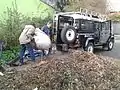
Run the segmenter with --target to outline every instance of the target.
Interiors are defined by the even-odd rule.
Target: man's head
[[[32,27],[33,25],[35,29],[36,27],[35,23],[31,23]]]
[[[48,28],[51,28],[52,26],[52,22],[50,20],[47,24]]]

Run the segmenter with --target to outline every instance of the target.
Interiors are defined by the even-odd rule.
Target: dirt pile
[[[0,90],[31,90],[37,87],[40,90],[120,90],[120,69],[111,60],[107,60],[111,58],[107,58],[84,52],[73,51],[65,57],[55,57],[49,60],[40,62],[28,68],[26,69],[28,70],[18,71],[14,71],[16,70],[11,71],[14,73],[6,72],[5,76],[1,77],[0,75]]]

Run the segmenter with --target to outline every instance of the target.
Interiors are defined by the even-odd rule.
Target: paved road
[[[112,51],[103,51],[102,49],[98,49],[98,47],[95,51],[95,54],[106,56],[112,57],[118,59],[120,59],[120,35],[118,35],[114,37],[116,38],[114,47]]]

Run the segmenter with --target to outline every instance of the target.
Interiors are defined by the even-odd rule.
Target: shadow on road
[[[97,53],[102,53],[107,51],[101,48],[103,47],[98,47],[100,48],[95,48],[94,51],[95,55]]]

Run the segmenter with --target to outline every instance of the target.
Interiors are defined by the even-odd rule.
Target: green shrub
[[[33,22],[35,23],[37,27],[41,27],[47,22],[52,19],[51,18],[51,17],[49,13],[47,14],[49,14],[48,17],[47,17],[43,20],[41,16],[36,17],[32,17],[26,16],[21,13],[18,12],[17,5],[15,1],[13,4],[12,2],[12,6],[14,7],[10,8],[7,8],[7,10],[8,11],[4,12],[3,20],[0,20],[0,40],[6,41],[5,42],[6,46],[6,50],[2,53],[2,59],[0,59],[0,64],[2,64],[14,59],[18,56],[19,48],[19,41],[18,41],[20,33],[21,33],[23,29],[26,24],[31,24],[29,23]]]
[[[20,34],[22,31],[25,25],[25,24],[29,24],[29,23],[33,22],[39,27],[43,26],[47,21],[51,20],[51,16],[49,16],[43,20],[42,17],[38,16],[39,17],[31,17],[33,18],[26,16],[25,16],[18,12],[17,6],[16,2],[11,5],[14,7],[10,8],[7,8],[7,11],[3,13],[6,14],[2,17],[5,19],[1,20],[0,21],[0,39],[4,40],[6,43],[6,45],[7,49],[8,49],[15,46],[19,45],[18,39]]]
[[[1,65],[6,63],[12,60],[14,60],[18,57],[20,48],[19,46],[15,46],[17,47],[13,47],[8,50],[3,51],[2,54],[0,61],[0,63]]]

